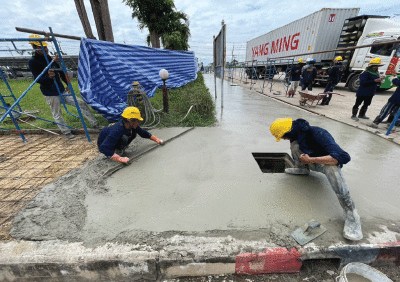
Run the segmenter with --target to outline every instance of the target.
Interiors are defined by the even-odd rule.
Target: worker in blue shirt
[[[69,87],[65,88],[61,81],[68,85],[67,79],[63,71],[57,71],[50,68],[47,72],[42,75],[37,81],[40,85],[40,89],[45,98],[46,102],[49,106],[54,119],[62,133],[69,139],[75,138],[68,127],[62,125],[67,125],[62,116],[60,94],[71,94]],[[43,41],[42,44],[45,54],[43,51],[39,41],[29,41],[35,51],[29,61],[29,67],[35,79],[41,74],[48,64],[45,57],[45,55],[50,63],[52,60],[48,53],[47,43]],[[98,124],[96,119],[92,114],[88,106],[83,100],[76,98],[82,113],[88,120],[93,129],[99,129],[104,128]],[[76,106],[75,101],[72,96],[63,96],[64,103],[72,106]],[[39,35],[33,34],[28,37],[32,39],[41,38]],[[52,67],[59,69],[60,67],[58,63],[53,62]],[[59,92],[57,89],[58,86]]]
[[[396,90],[388,100],[388,101],[385,105],[381,110],[380,114],[374,119],[373,123],[369,126],[374,128],[378,128],[379,123],[381,123],[389,114],[393,117],[391,119],[393,122],[393,119],[400,107],[400,79],[395,76],[393,76],[389,78],[392,82],[393,85],[398,86]],[[398,126],[400,121],[396,121],[396,126]],[[390,123],[387,125],[390,126]]]
[[[380,58],[376,57],[377,58],[372,59],[368,65],[366,69],[360,76],[360,86],[356,94],[356,100],[355,104],[352,109],[352,114],[351,118],[356,121],[357,121],[361,118],[365,119],[369,119],[369,117],[365,116],[368,107],[371,103],[372,99],[376,92],[376,90],[381,83],[382,79],[378,71],[378,68],[383,65]],[[360,112],[357,119],[358,108],[363,102],[363,105],[360,110]]]
[[[345,213],[345,222],[343,232],[343,236],[347,239],[355,241],[363,239],[360,219],[341,171],[341,167],[350,161],[350,155],[340,148],[328,131],[319,127],[310,126],[306,120],[302,119],[293,120],[290,118],[282,118],[273,122],[270,128],[271,134],[275,137],[278,143],[282,139],[289,140],[292,155],[296,168],[285,168],[285,173],[297,175],[309,175],[310,170],[321,172],[326,175]]]
[[[116,123],[112,125],[106,127],[100,132],[97,143],[100,152],[102,153],[111,160],[127,164],[126,163],[130,160],[126,157],[122,157],[115,151],[119,151],[123,152],[136,137],[138,135],[144,138],[150,139],[155,142],[161,145],[165,143],[160,139],[146,131],[140,128],[139,124],[143,119],[140,114],[139,108],[133,107],[127,107],[122,114],[122,119]]]
[[[302,67],[304,66],[303,59],[300,58],[297,63],[296,65],[292,66],[292,68],[290,70],[290,77],[291,81],[290,86],[288,90],[287,97],[294,97],[294,95],[300,83],[301,73]]]
[[[307,59],[307,65],[305,65],[302,69],[301,76],[302,74],[302,90],[305,90],[307,87],[309,91],[312,91],[312,87],[315,82],[315,79],[317,75],[317,70],[315,66],[316,60],[314,59],[309,59],[311,58]]]
[[[334,66],[329,69],[328,72],[329,77],[328,78],[328,82],[326,87],[324,91],[324,93],[333,92],[334,89],[336,85],[340,82],[346,68],[343,66],[341,61],[343,60],[341,56],[339,56],[334,59]],[[329,105],[329,103],[332,97],[332,94],[326,94],[326,95],[323,99],[320,105]]]

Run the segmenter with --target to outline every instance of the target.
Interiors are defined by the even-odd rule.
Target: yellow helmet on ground
[[[335,58],[334,61],[341,61],[344,59],[340,56],[339,56]]]
[[[32,44],[40,47],[41,46],[39,41],[29,41],[29,44]],[[32,34],[28,37],[31,38],[42,38],[42,37],[36,34]],[[42,45],[44,46],[48,46],[48,44],[44,41],[42,41]]]
[[[375,58],[374,58],[369,62],[368,66],[382,66],[385,64],[382,64],[381,59],[382,58],[377,57]]]
[[[292,119],[290,118],[281,118],[283,119],[278,119],[274,121],[270,127],[271,134],[275,137],[277,142],[279,142],[283,135],[291,130],[292,126]]]
[[[137,119],[141,121],[143,121],[143,117],[142,119],[141,116],[139,109],[136,107],[128,107],[123,111],[122,116],[123,117],[127,119]]]

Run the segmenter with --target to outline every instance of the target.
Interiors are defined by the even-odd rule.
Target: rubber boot
[[[367,119],[369,119],[369,117],[365,116],[365,114],[367,110],[368,109],[364,109],[362,107],[358,116],[358,118]]]
[[[300,175],[309,175],[310,171],[308,168],[286,168],[285,171],[285,173],[289,174]]]
[[[369,125],[369,127],[376,128],[378,128],[379,123],[382,121],[379,117],[376,117],[372,124]]]
[[[362,232],[360,216],[359,216],[354,204],[349,195],[345,196],[337,195],[340,203],[344,211],[345,217],[345,222],[343,232],[344,239],[345,238],[349,240],[356,241],[363,239],[363,234]]]
[[[355,120],[356,121],[360,120],[357,118],[358,108],[353,108],[352,110],[352,114],[351,119]]]
[[[322,106],[327,105],[326,103],[327,101],[327,96],[326,96],[321,100],[323,101],[319,104]]]

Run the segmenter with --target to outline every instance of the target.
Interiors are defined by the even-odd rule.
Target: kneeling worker
[[[284,173],[299,175],[308,175],[311,169],[325,174],[338,198],[339,202],[345,213],[345,223],[343,232],[343,236],[347,239],[355,241],[363,239],[360,219],[341,171],[342,166],[350,161],[350,155],[340,148],[328,131],[318,127],[310,126],[306,120],[300,119],[292,121],[291,118],[278,119],[271,124],[270,131],[279,143],[281,138],[291,141],[290,145],[292,156],[295,162],[296,168],[287,168]]]
[[[111,160],[127,164],[126,163],[130,160],[126,157],[122,157],[115,153],[116,150],[123,151],[128,147],[131,142],[135,139],[137,134],[144,138],[150,139],[163,146],[164,141],[160,139],[139,127],[139,122],[143,120],[141,117],[139,109],[135,107],[127,107],[122,114],[122,119],[113,125],[105,127],[100,133],[98,139],[97,144],[100,152],[107,156]]]

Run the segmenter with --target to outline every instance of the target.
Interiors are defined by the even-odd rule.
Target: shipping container
[[[316,52],[335,49],[337,47],[343,26],[346,19],[357,16],[360,8],[340,9],[323,8],[321,10],[260,36],[247,42],[246,55],[246,61],[266,61],[273,58],[285,56],[292,56],[297,59],[296,55],[309,52]],[[334,52],[313,55],[317,62],[326,61],[331,61],[334,56]]]

